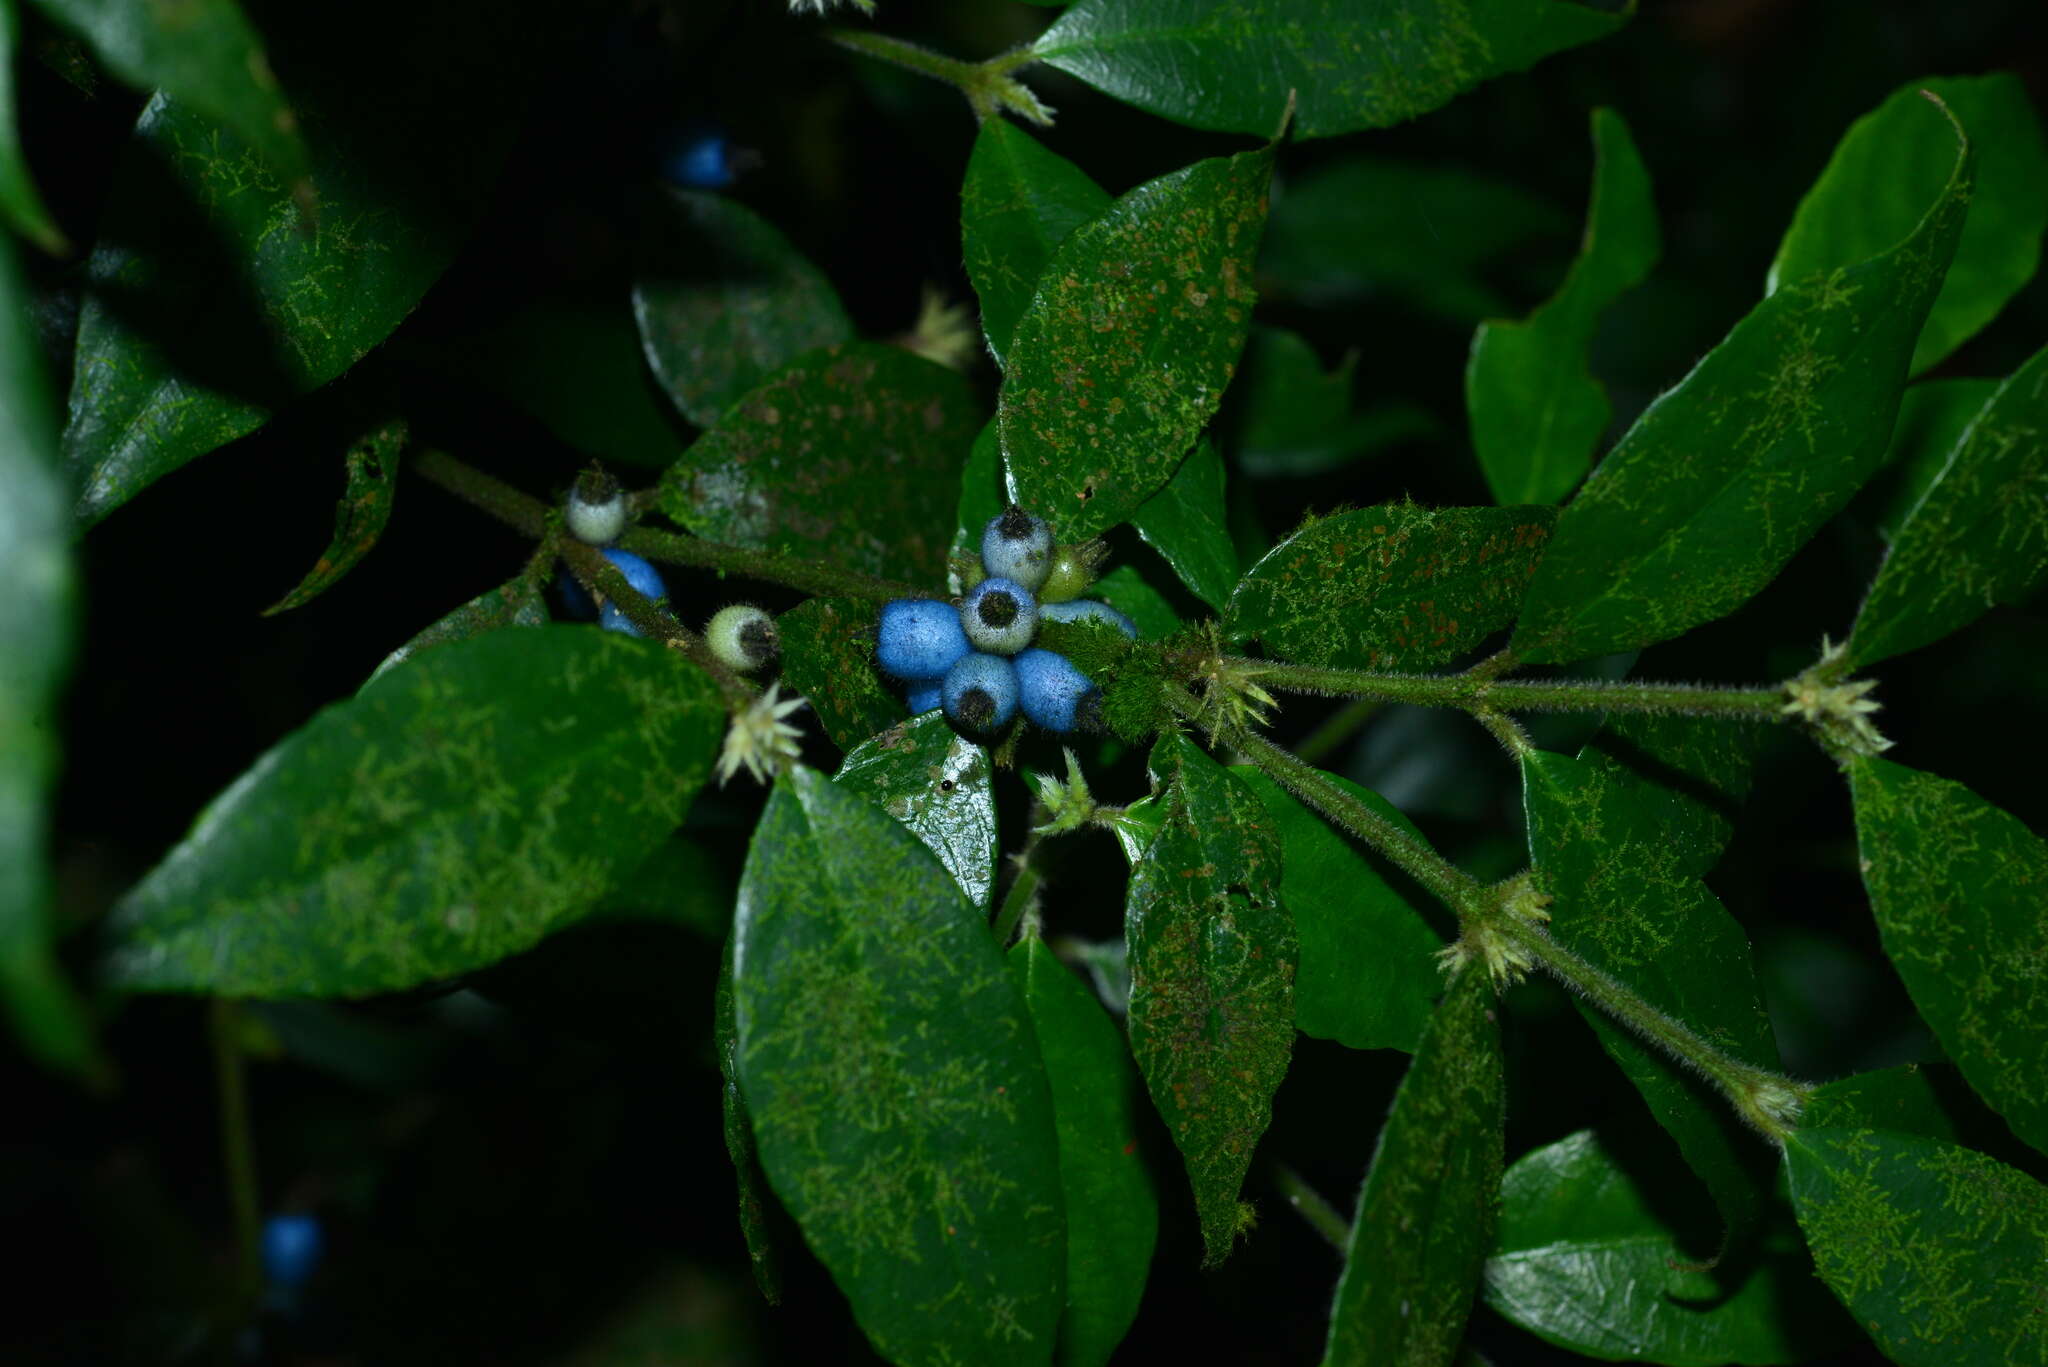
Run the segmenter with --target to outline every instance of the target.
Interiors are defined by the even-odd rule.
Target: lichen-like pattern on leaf
[[[982,122],[961,189],[962,236],[965,265],[981,303],[983,329],[992,355],[1002,365],[1018,320],[1032,299],[1041,274],[1059,246],[1075,229],[1109,209],[1112,198],[1080,169],[1007,120],[995,117]]]
[[[1064,1295],[1064,1221],[1052,1098],[1025,1005],[984,922],[924,845],[879,806],[801,766],[779,779],[751,844],[736,911],[734,977],[740,1077],[762,1163],[776,1192],[840,1287],[878,1352],[908,1367],[1050,1363]]]
[[[1135,511],[1131,520],[1143,539],[1155,548],[1194,593],[1219,611],[1226,605],[1239,577],[1237,554],[1228,529],[1223,461],[1213,445],[1203,438],[1168,483]]]
[[[2021,1172],[1974,1151],[1920,1137],[1877,1130],[1811,1127],[1787,1139],[1786,1156],[1792,1199],[1820,1274],[1887,1356],[1903,1367],[2041,1367],[2048,1362],[2048,1188]]]
[[[721,1076],[721,1116],[724,1141],[735,1172],[738,1219],[757,1287],[769,1304],[780,1304],[780,1256],[768,1229],[768,1183],[754,1141],[752,1122],[741,1087],[737,1050],[737,1030],[732,982],[733,937],[727,937],[714,999],[714,1040]]]
[[[1063,538],[1075,541],[1117,525],[1168,481],[1217,407],[1234,372],[1255,300],[1253,268],[1266,211],[1274,153],[1264,149],[1197,163],[1132,190],[1060,243],[1015,331],[999,405],[1000,432],[1011,492],[1017,500],[1052,522]]]
[[[1225,629],[1234,639],[1258,638],[1270,655],[1306,664],[1380,670],[1418,669],[1445,663],[1514,621],[1558,514],[1550,507],[1431,509],[1404,502],[1312,518],[1252,567],[1235,589],[1224,617]]]
[[[1360,1193],[1343,1272],[1331,1313],[1324,1367],[1420,1367],[1451,1362],[1460,1342],[1493,1238],[1503,1161],[1504,1081],[1497,1005],[1491,979],[1474,963],[1452,977],[1397,1094]]]
[[[391,669],[435,647],[470,638],[508,626],[534,627],[548,624],[549,618],[538,587],[523,576],[475,597],[425,627],[383,659],[364,686]]]
[[[997,832],[990,759],[987,750],[957,734],[942,713],[934,710],[898,723],[852,748],[833,781],[858,792],[889,812],[921,839],[954,878],[969,903],[985,911],[989,907],[997,857]]]
[[[1270,1118],[1271,1099],[1287,1071],[1294,1034],[1293,987],[1299,953],[1295,931],[1279,895],[1282,850],[1259,796],[1185,737],[1169,733],[1156,744],[1150,764],[1166,795],[1162,827],[1133,869],[1125,913],[1133,987],[1128,1016],[1130,1045],[1154,1102],[1186,1160],[1210,1265],[1226,1258],[1241,1227],[1238,1194],[1255,1147]]]
[[[2048,980],[2048,842],[1962,785],[1877,758],[1855,757],[1849,767],[1864,877],[1885,948],[1918,1009],[1975,1091],[2034,1147],[2048,1153]]]
[[[335,529],[328,548],[300,583],[279,602],[264,610],[266,616],[303,606],[342,578],[374,548],[389,519],[393,507],[400,456],[405,444],[407,428],[401,420],[379,426],[352,445],[345,458],[346,489],[336,508]]]
[[[1879,534],[1889,545],[1928,489],[1942,473],[1968,427],[2003,382],[1996,378],[1969,377],[1925,380],[1909,386],[1903,395],[1880,481],[1874,481],[1869,493],[1873,506],[1870,516]]]
[[[782,678],[787,690],[805,697],[828,737],[847,753],[902,720],[906,710],[902,699],[885,689],[875,666],[872,647],[877,606],[855,598],[816,597],[806,601],[777,619],[782,649]]]
[[[647,642],[578,625],[491,633],[438,648],[326,710],[271,750],[202,813],[189,836],[117,904],[108,970],[114,983],[136,990],[207,992],[240,997],[349,996],[402,989],[474,970],[521,951],[585,911],[672,832],[709,771],[726,718],[715,688],[676,653]]]
[[[919,583],[942,584],[954,526],[960,475],[983,419],[966,381],[953,371],[896,347],[875,343],[855,343],[806,353],[749,391],[664,474],[659,487],[660,510],[688,529],[712,540],[826,557],[845,567]]]

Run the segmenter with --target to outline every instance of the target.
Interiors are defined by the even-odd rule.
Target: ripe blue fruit
[[[721,129],[697,127],[686,132],[675,141],[663,164],[663,173],[673,184],[692,189],[718,190],[732,186],[737,176],[737,167],[729,139]]]
[[[962,598],[959,615],[966,638],[976,649],[995,654],[1012,655],[1028,646],[1036,633],[1038,622],[1038,605],[1031,593],[1017,582],[1001,577],[991,577],[978,584]]]
[[[1034,648],[1020,653],[1014,661],[1021,706],[1027,718],[1036,725],[1053,732],[1070,732],[1086,717],[1089,703],[1096,693],[1095,685],[1065,657],[1052,651]]]
[[[942,684],[938,681],[921,681],[910,684],[906,692],[906,704],[912,716],[942,707]]]
[[[877,635],[877,662],[886,673],[905,681],[940,680],[971,648],[962,628],[959,611],[949,603],[926,599],[897,599],[882,608]]]
[[[964,656],[947,672],[942,685],[942,703],[947,717],[962,729],[976,733],[992,732],[1007,724],[1016,713],[1019,700],[1019,682],[1017,672],[1008,658],[974,651]]]
[[[586,620],[594,616],[599,617],[607,629],[627,631],[631,634],[640,634],[616,607],[607,603],[603,612],[573,576],[566,575],[561,578],[561,593],[566,611],[573,617]],[[644,559],[630,552],[606,547],[601,552],[625,577],[629,585],[649,599],[658,602],[665,600],[665,586],[658,570]]]
[[[779,655],[779,633],[774,618],[756,605],[735,604],[722,609],[709,620],[704,633],[707,646],[715,657],[730,668],[743,672],[752,672],[771,664]]]
[[[1113,626],[1134,640],[1138,637],[1137,627],[1128,617],[1107,604],[1096,600],[1078,599],[1066,602],[1042,604],[1039,612],[1044,621],[1065,623],[1094,621]]]
[[[305,1285],[317,1269],[324,1251],[324,1232],[317,1217],[309,1213],[288,1212],[271,1215],[264,1223],[261,1238],[261,1259],[267,1284],[276,1290],[294,1290]]]
[[[981,553],[984,566],[989,576],[1008,579],[1034,594],[1045,581],[1052,567],[1053,540],[1050,528],[1043,520],[1014,505],[986,525],[981,542]]]

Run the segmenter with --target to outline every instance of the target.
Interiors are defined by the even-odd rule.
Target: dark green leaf
[[[996,420],[991,418],[976,437],[961,473],[956,532],[952,545],[952,554],[978,560],[982,534],[988,522],[1002,513],[1009,504],[1003,480],[1000,444]],[[957,590],[960,585],[948,584]]]
[[[428,625],[388,655],[366,681],[365,687],[398,665],[433,648],[511,626],[532,627],[546,625],[549,619],[538,587],[523,577],[481,594]]]
[[[1873,519],[1879,534],[1890,544],[1919,500],[1940,475],[1967,428],[2001,384],[1994,378],[1960,378],[1922,381],[1909,387],[1902,396],[1898,416],[1884,463],[1885,473],[1883,485],[1873,482],[1870,493],[1879,503]]]
[[[1295,932],[1279,896],[1281,845],[1256,793],[1182,735],[1162,735],[1152,754],[1151,766],[1167,797],[1162,827],[1132,871],[1125,919],[1133,987],[1128,1018],[1131,1049],[1156,1106],[1187,1162],[1209,1265],[1226,1258],[1243,1224],[1238,1194],[1255,1145],[1270,1119],[1271,1098],[1287,1071],[1294,1033],[1293,985],[1298,954]]]
[[[858,342],[805,354],[748,392],[665,473],[659,486],[661,510],[688,529],[712,540],[828,557],[843,567],[919,582],[942,583],[957,510],[954,495],[981,419],[970,387],[957,373],[894,346]]]
[[[1910,236],[1885,252],[1835,272],[1789,281],[1750,312],[1680,384],[1656,400],[1602,462],[1566,511],[1533,582],[1513,646],[1526,660],[1562,662],[1654,643],[1730,612],[1772,579],[1787,559],[1875,472],[1889,438],[1907,361],[1957,240],[1970,199],[1974,154],[1959,134],[1951,176]],[[1952,128],[1939,110],[1923,104],[1917,116]]]
[[[1784,1146],[1793,1201],[1820,1274],[1889,1358],[1905,1367],[2018,1367],[2048,1363],[2048,1333],[2043,1333],[2042,1308],[2048,1301],[2048,1189],[2025,1174],[1969,1149],[1886,1131],[1820,1128],[1799,1130]]]
[[[1063,1367],[1100,1367],[1108,1361],[1136,1314],[1146,1283],[1157,1234],[1158,1198],[1139,1149],[1131,1056],[1119,1031],[1090,990],[1053,956],[1039,937],[1030,934],[1009,952],[1009,965],[1025,999],[1052,1090],[1067,1222],[1067,1300],[1056,1361]]]
[[[393,505],[399,461],[406,442],[407,428],[403,421],[391,421],[366,434],[350,447],[345,459],[347,487],[336,509],[334,532],[328,548],[300,583],[280,601],[263,611],[268,616],[302,606],[339,581],[373,549],[389,519]]]
[[[1219,610],[1227,604],[1240,572],[1228,527],[1223,462],[1212,444],[1202,438],[1169,482],[1137,509],[1130,520],[1143,539],[1156,549],[1193,593]]]
[[[0,213],[15,230],[32,239],[41,249],[54,253],[68,250],[68,243],[40,197],[26,163],[16,131],[13,65],[17,36],[17,19],[13,0],[0,0]]]
[[[2048,348],[2041,350],[1998,387],[1956,443],[1947,462],[1901,526],[1852,630],[1847,656],[1856,668],[1926,645],[1974,621],[1994,604],[2023,601],[2048,580],[2048,437]]]
[[[1348,354],[1335,370],[1325,373],[1314,349],[1294,331],[1255,325],[1249,336],[1236,389],[1237,405],[1231,437],[1239,468],[1253,476],[1305,477],[1328,472],[1388,446],[1432,436],[1439,430],[1436,420],[1422,407],[1404,402],[1384,405],[1363,413],[1352,412],[1352,389],[1357,353]]]
[[[728,407],[806,351],[853,341],[855,334],[835,291],[818,269],[800,255],[777,228],[735,201],[710,193],[670,189],[665,194],[632,295],[646,359],[680,410],[700,427],[712,427]]]
[[[1910,234],[1952,173],[1955,151],[1943,120],[1928,118],[1924,91],[1935,93],[1951,110],[1979,154],[1974,196],[1952,262],[1913,352],[1909,373],[1920,373],[1940,361],[1989,322],[2035,272],[2048,222],[2048,147],[2019,77],[2004,72],[1972,77],[1940,77],[1910,82],[1854,125],[1837,146],[1827,167],[1800,205],[1771,266],[1766,291],[1874,258]]]
[[[1579,761],[1593,763],[1607,783],[1626,788],[1646,818],[1654,820],[1679,869],[1697,877],[1713,869],[1733,832],[1735,819],[1751,788],[1755,761],[1764,738],[1762,730],[1709,719],[1616,713],[1580,754]]]
[[[1530,66],[1544,56],[1615,32],[1627,17],[1556,0],[1079,0],[1032,45],[1040,59],[1127,103],[1196,128],[1264,135],[1275,133],[1292,98],[1298,136],[1317,137],[1392,126],[1436,109],[1487,79]]]
[[[592,911],[591,919],[654,921],[683,927],[713,941],[722,941],[729,932],[737,880],[712,847],[731,840],[731,831],[710,829],[695,833],[686,828],[663,842],[611,890]]]
[[[1589,1129],[1527,1154],[1509,1168],[1503,1180],[1499,1242],[1486,1268],[1485,1301],[1508,1320],[1560,1347],[1607,1360],[1642,1360],[1680,1367],[1801,1362],[1857,1341],[1858,1333],[1816,1279],[1795,1230],[1773,1225],[1756,1256],[1727,1260],[1712,1270],[1684,1259],[1679,1228],[1665,1214],[1671,1205],[1673,1173],[1622,1165]]]
[[[1050,520],[1064,540],[1078,540],[1118,524],[1167,482],[1214,411],[1235,369],[1254,302],[1253,264],[1265,218],[1273,154],[1266,149],[1196,163],[1134,189],[1060,243],[1014,333],[998,409],[1010,483],[1019,501]]]
[[[1141,640],[1156,640],[1172,634],[1183,624],[1167,599],[1132,566],[1124,565],[1113,569],[1088,590],[1087,596],[1107,603],[1131,619],[1138,629]]]
[[[1281,897],[1294,922],[1300,943],[1295,993],[1295,1023],[1303,1033],[1361,1049],[1393,1048],[1415,1052],[1442,984],[1435,957],[1443,944],[1412,900],[1390,883],[1383,866],[1260,771],[1235,769],[1258,794],[1277,829],[1283,850]],[[1331,774],[1330,780],[1422,842],[1420,831],[1379,795]]]
[[[901,722],[850,749],[834,781],[857,792],[888,811],[922,840],[957,882],[970,905],[988,911],[997,857],[997,828],[988,751],[956,734],[942,713],[933,710]]]
[[[1950,1064],[1909,1064],[1851,1076],[1820,1085],[1810,1093],[1799,1120],[1805,1128],[1876,1129],[1897,1131],[1951,1143],[1966,1142],[1957,1121],[1977,1106],[1957,1070]]]
[[[734,973],[740,1075],[764,1169],[880,1353],[902,1364],[1049,1362],[1064,1296],[1063,1203],[1052,1099],[1025,1006],[985,925],[926,847],[879,807],[800,766],[778,780],[751,845],[738,903]]]
[[[1880,759],[1857,756],[1848,764],[1864,876],[1885,948],[1915,1004],[1972,1087],[2031,1145],[2048,1153],[2048,1030],[2048,977],[2040,969],[2048,944],[2048,843],[1964,786]]]
[[[1258,638],[1270,655],[1306,664],[1381,670],[1419,669],[1448,662],[1514,620],[1558,514],[1548,507],[1430,509],[1406,503],[1364,508],[1310,520],[1253,566],[1235,590],[1224,617],[1226,630],[1235,639]]]
[[[1109,209],[1112,198],[1073,163],[1043,147],[1036,139],[1005,119],[991,118],[981,124],[961,191],[962,235],[966,268],[980,300],[984,333],[999,365],[1003,363],[1013,333],[1056,249],[1075,229]]]
[[[273,749],[208,807],[185,840],[125,896],[114,912],[110,977],[130,989],[263,997],[358,995],[405,988],[479,968],[519,951],[581,914],[670,834],[708,773],[723,728],[724,710],[710,682],[674,652],[616,633],[560,626],[496,632],[438,648],[321,713]]]
[[[876,605],[858,599],[819,597],[808,600],[778,618],[782,652],[782,678],[787,689],[805,696],[827,735],[844,752],[848,752],[903,720],[906,710],[903,700],[885,689],[873,661],[872,644],[877,616]]]
[[[1324,1367],[1384,1367],[1450,1363],[1463,1334],[1493,1236],[1503,1159],[1503,1069],[1495,993],[1486,970],[1474,962],[1452,977],[1397,1095],[1359,1195],[1343,1272],[1331,1313]]]
[[[109,196],[99,241],[89,261],[63,452],[79,494],[79,520],[95,522],[161,476],[261,425],[276,406],[341,374],[398,325],[450,260],[487,196],[514,130],[533,59],[561,29],[558,11],[464,0],[424,8],[394,0],[364,0],[345,7],[313,5],[283,9],[271,49],[310,131],[319,201],[317,223],[304,223],[289,185],[270,172],[251,148],[191,105],[161,96],[148,104]],[[375,72],[375,100],[363,96],[366,72]]]
[[[735,1173],[739,1222],[757,1288],[771,1305],[781,1300],[780,1259],[768,1227],[768,1180],[762,1169],[746,1100],[742,1092],[737,1047],[738,1038],[733,987],[733,957],[738,937],[728,934],[715,992],[714,1011],[714,1039],[721,1077],[721,1107],[723,1138]]]
[[[1623,119],[1611,109],[1594,112],[1595,171],[1581,252],[1556,294],[1523,321],[1483,323],[1474,339],[1464,381],[1473,445],[1496,501],[1504,505],[1550,503],[1563,499],[1587,472],[1612,413],[1604,388],[1588,369],[1587,356],[1599,317],[1616,298],[1645,280],[1660,255],[1661,243],[1649,176]]]

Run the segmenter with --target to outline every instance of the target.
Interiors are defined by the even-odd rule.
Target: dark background
[[[407,358],[505,319],[531,294],[565,292],[623,305],[635,223],[677,132],[712,118],[761,161],[731,192],[781,226],[836,284],[864,336],[909,328],[925,283],[972,301],[960,261],[957,190],[975,125],[951,89],[837,51],[767,0],[630,8],[560,51],[475,240],[389,345],[337,386],[153,487],[84,538],[85,617],[67,711],[55,851],[69,955],[89,978],[95,921],[182,833],[208,798],[423,625],[518,570],[520,539],[409,476],[382,545],[341,584],[303,610],[262,618],[326,544],[356,397],[395,394],[417,434],[545,496],[564,488],[583,458],[488,389],[441,380]],[[259,1355],[302,1363],[870,1361],[841,1299],[785,1222],[786,1304],[769,1311],[752,1292],[733,1214],[708,1026],[724,885],[709,881],[680,916],[603,919],[474,979],[368,1003],[260,1008],[252,1014],[254,1120],[266,1208],[317,1211],[331,1244],[304,1317],[270,1322]],[[1846,125],[1912,77],[2016,68],[2048,109],[2048,14],[2028,0],[1941,5],[1863,0],[1650,0],[1622,36],[1494,83],[1410,127],[1282,149],[1279,182],[1353,153],[1467,165],[1521,185],[1578,222],[1590,172],[1586,111],[1605,103],[1623,111],[1654,176],[1667,244],[1656,278],[1612,311],[1594,358],[1623,420],[1687,369],[1756,299],[1781,228]],[[0,1220],[16,1250],[0,1357],[18,1363],[202,1361],[231,1246],[202,1002],[101,1001],[120,1088],[96,1100],[0,1054]],[[1339,1262],[1273,1190],[1267,1161],[1288,1162],[1347,1211],[1404,1060],[1303,1039],[1248,1190],[1264,1221],[1227,1267],[1204,1275],[1179,1161],[1152,1135],[1165,1219],[1152,1285],[1125,1357],[1197,1350],[1209,1361],[1312,1362]],[[1733,847],[1710,881],[1752,934],[1789,1071],[1820,1079],[1935,1053],[1874,943],[1842,783],[1814,747],[1778,736]],[[1311,338],[1328,362],[1356,348],[1360,404],[1420,402],[1444,432],[1319,478],[1239,481],[1268,536],[1283,535],[1305,508],[1401,498],[1446,504],[1488,501],[1463,434],[1461,378],[1470,333],[1388,295],[1338,309],[1275,301],[1262,314]],[[2048,639],[2037,614],[2000,610],[1951,643],[1882,666],[1883,723],[1901,761],[1960,781],[2042,830],[2048,799],[2012,756],[2035,737]],[[1391,709],[1328,761],[1403,805],[1447,853],[1482,874],[1522,864],[1513,769],[1464,718]],[[1854,506],[1739,614],[1644,654],[1641,676],[1756,683],[1795,672],[1850,621],[1881,544]],[[1596,1122],[1655,1150],[1641,1105],[1554,988],[1531,983],[1511,997],[1509,1157]],[[63,49],[31,12],[18,69],[23,134],[37,179],[71,240],[88,243],[140,97],[102,78],[91,94],[58,74]],[[1060,116],[1045,140],[1114,191],[1250,140],[1190,132],[1113,103],[1054,73],[1027,76]],[[878,27],[971,58],[1029,39],[1051,14],[1024,6],[881,0]],[[1055,847],[1048,926],[1085,939],[1116,934],[1121,863],[1106,837],[1082,835]],[[2038,281],[1937,374],[2003,375],[2048,338],[2048,288]],[[734,877],[758,790],[743,785],[701,803],[689,829]],[[1500,261],[1494,283],[1521,313],[1554,287],[1575,245],[1569,233]],[[57,375],[77,302],[77,261],[31,262]],[[1473,1338],[1498,1363],[1560,1358],[1482,1310]],[[1092,775],[1108,801],[1143,792],[1142,764],[1105,755]],[[723,590],[675,571],[672,597],[709,615]],[[1330,709],[1290,703],[1277,732],[1298,740]],[[1020,843],[1023,785],[1006,776],[1007,849]],[[1544,721],[1544,744],[1575,749],[1588,723]],[[1164,588],[1171,576],[1133,540],[1118,550]]]

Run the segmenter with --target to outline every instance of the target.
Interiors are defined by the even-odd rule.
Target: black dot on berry
[[[739,642],[746,655],[758,663],[772,658],[777,652],[778,646],[774,629],[768,621],[757,618],[745,623],[738,634]]]
[[[1032,535],[1034,519],[1018,505],[1011,505],[1003,514],[998,524],[998,534],[1007,540],[1026,540]]]
[[[986,730],[995,716],[995,702],[988,692],[980,688],[972,688],[963,692],[958,703],[959,719],[969,728],[975,730]]]
[[[1008,627],[1018,618],[1020,608],[1015,598],[1006,592],[995,591],[984,595],[979,601],[978,610],[982,623],[993,629],[1000,630]]]

